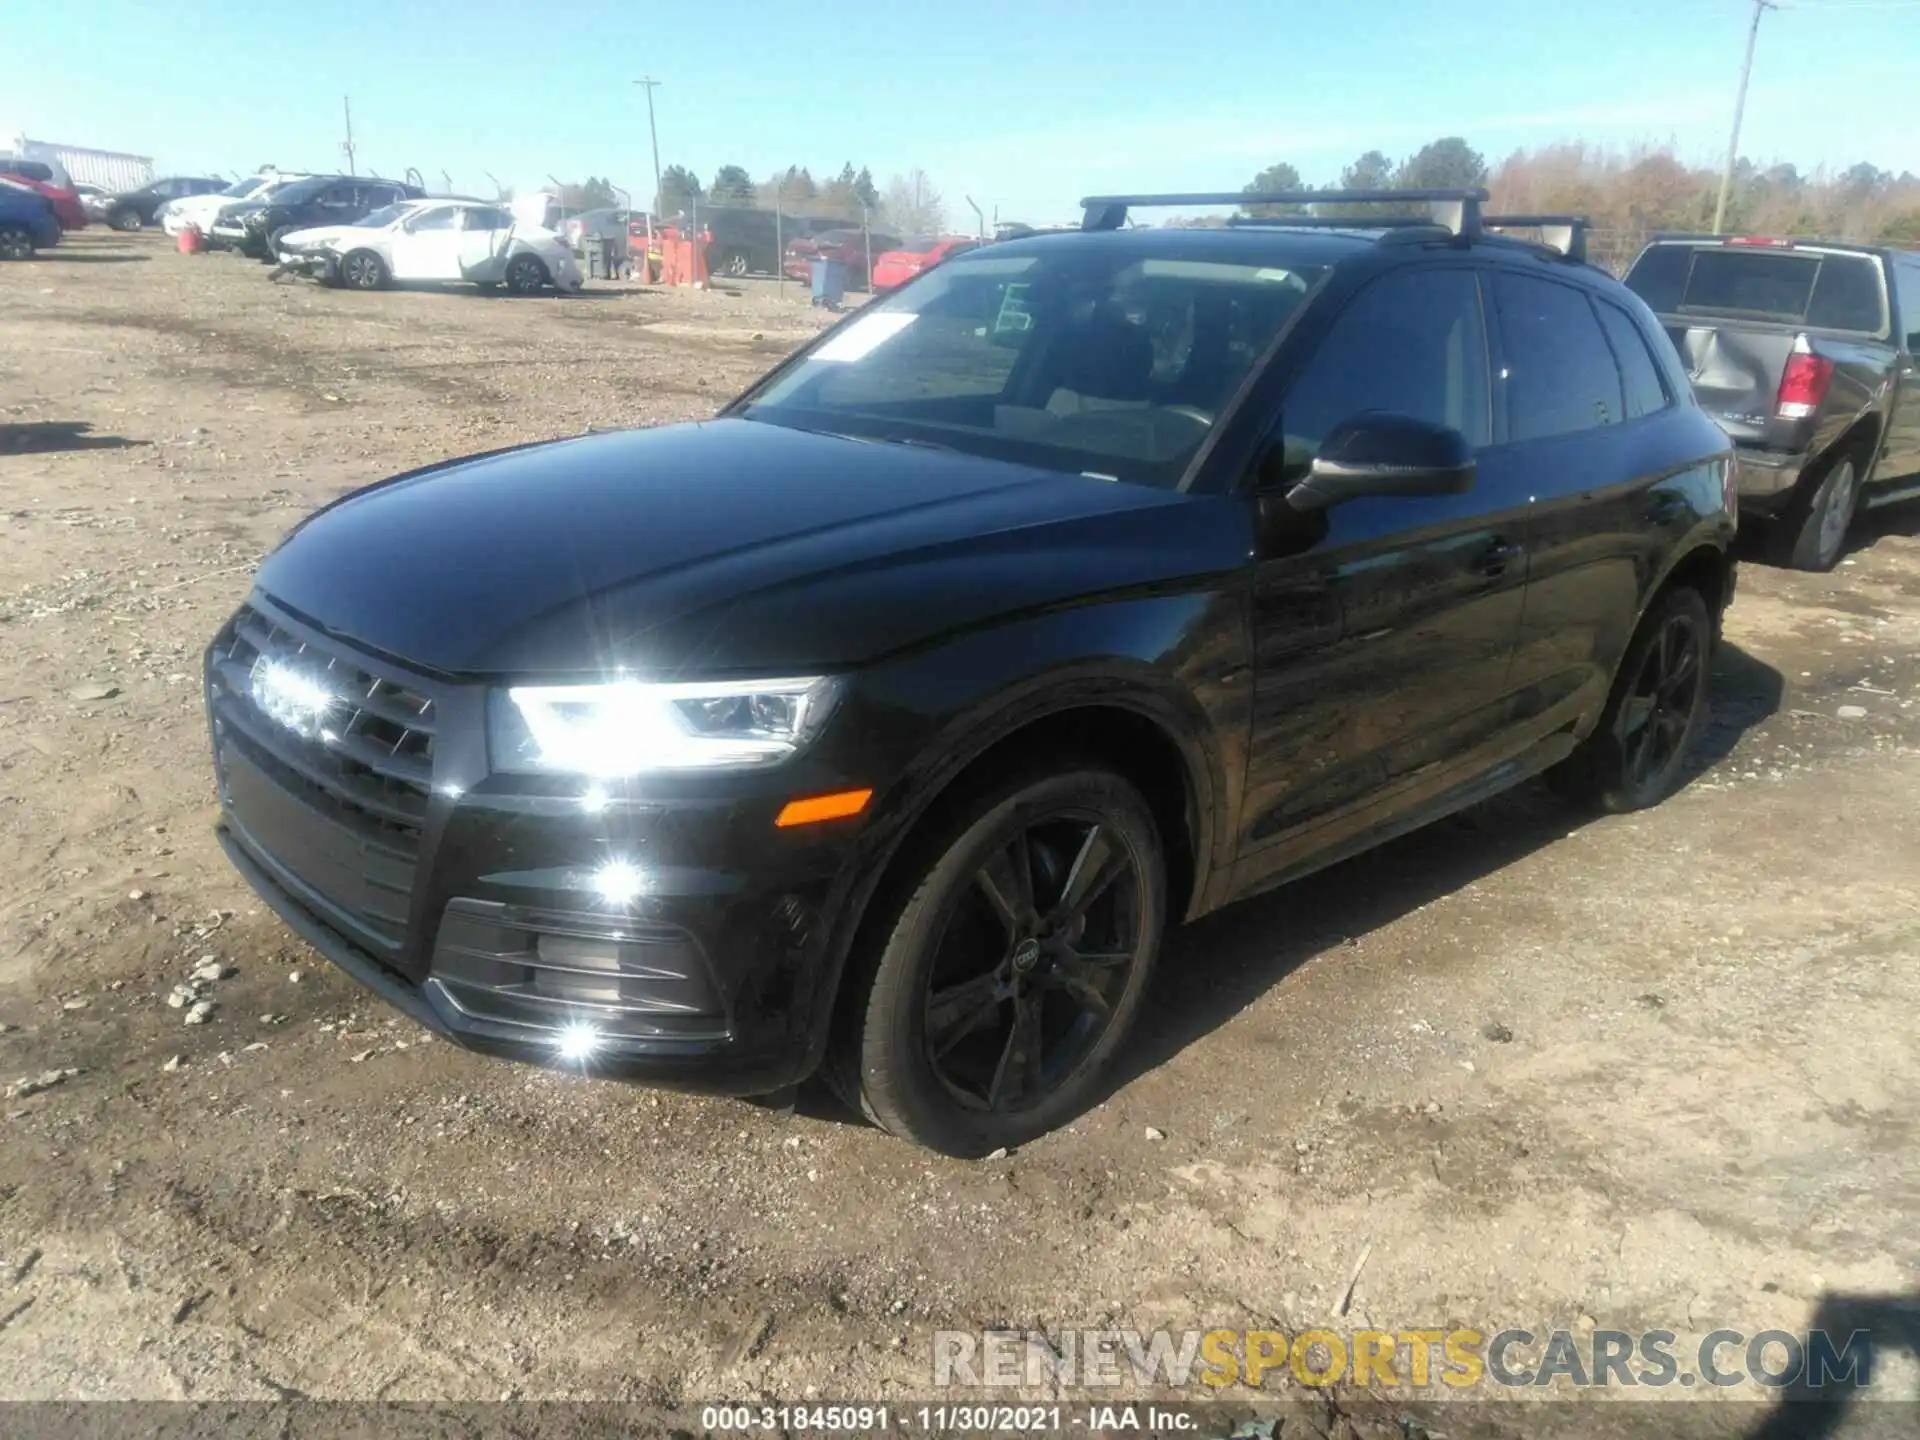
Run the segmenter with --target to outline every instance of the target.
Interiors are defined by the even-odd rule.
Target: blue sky
[[[615,0],[331,0],[317,7],[290,0],[84,0],[10,7],[0,132],[151,154],[165,171],[338,167],[342,94],[351,94],[362,168],[395,176],[411,165],[466,192],[490,193],[486,171],[519,188],[604,173],[642,198],[650,183],[645,103],[632,78],[655,74],[662,164],[686,163],[708,181],[718,164],[737,161],[759,176],[794,162],[828,173],[848,159],[887,175],[923,166],[961,221],[964,193],[1004,219],[1067,219],[1079,194],[1105,189],[1233,188],[1281,158],[1320,183],[1367,147],[1400,156],[1439,134],[1462,133],[1492,161],[1517,147],[1577,136],[1606,143],[1672,143],[1686,159],[1715,161],[1723,150],[1749,8],[1743,0],[1334,0],[966,0],[903,5]],[[1787,0],[1764,20],[1741,150],[1762,160],[1842,167],[1859,160],[1920,173],[1920,127],[1903,120],[1920,65],[1920,0]]]

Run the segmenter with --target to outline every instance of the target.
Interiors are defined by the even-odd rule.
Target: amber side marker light
[[[777,828],[789,828],[853,816],[862,812],[870,801],[873,791],[869,788],[842,792],[790,801],[783,806],[775,821]]]

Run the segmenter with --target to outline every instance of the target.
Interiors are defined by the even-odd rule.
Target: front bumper
[[[432,1030],[474,1051],[568,1070],[720,1093],[763,1094],[805,1078],[824,1048],[838,922],[856,870],[856,826],[776,831],[777,796],[741,787],[606,796],[544,777],[497,777],[487,773],[484,687],[448,685],[351,651],[258,596],[218,637],[206,656],[206,696],[220,799],[220,843],[268,906],[337,966]],[[306,740],[269,717],[248,694],[250,667],[260,655],[331,653],[330,675],[369,708]],[[390,717],[432,712],[431,754],[421,759]],[[595,887],[614,858],[645,879],[635,894],[608,896]],[[380,770],[381,754],[414,755],[412,771],[397,763]]]
[[[275,258],[278,264],[288,270],[317,278],[330,280],[336,277],[339,257],[336,253],[324,250],[291,250],[282,248]]]

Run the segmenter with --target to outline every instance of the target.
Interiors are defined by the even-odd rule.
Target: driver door
[[[461,278],[460,253],[459,209],[451,204],[419,209],[400,223],[393,241],[393,276],[401,280],[453,280]]]
[[[1528,498],[1523,483],[1484,467],[1466,493],[1425,496],[1361,496],[1324,510],[1296,515],[1277,492],[1259,496],[1261,541],[1252,588],[1256,674],[1239,883],[1248,889],[1381,827],[1497,763],[1508,734],[1509,675],[1521,625]],[[1494,439],[1486,327],[1477,273],[1472,266],[1440,264],[1393,271],[1368,285],[1342,309],[1286,395],[1269,444],[1283,444],[1288,474],[1304,469],[1332,427],[1374,411],[1407,415],[1458,429],[1478,451]]]

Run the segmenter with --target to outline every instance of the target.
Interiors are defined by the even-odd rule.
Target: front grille
[[[250,603],[229,622],[211,650],[210,701],[220,762],[222,797],[246,839],[360,930],[395,949],[405,934],[407,909],[432,780],[436,701],[417,685],[371,669],[341,649],[304,637]],[[334,698],[321,710],[299,718],[312,723],[291,724],[256,700],[256,685],[266,666],[280,667]]]

